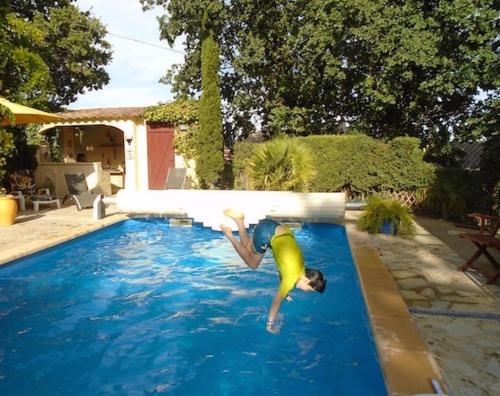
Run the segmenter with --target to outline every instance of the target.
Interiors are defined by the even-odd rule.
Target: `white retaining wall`
[[[176,216],[184,216],[213,229],[220,230],[220,224],[224,223],[235,229],[234,222],[223,215],[223,210],[227,208],[237,209],[245,213],[245,225],[255,224],[261,219],[268,217],[284,220],[304,220],[316,222],[342,222],[345,212],[345,193],[305,193],[261,191],[205,190],[150,190],[146,191],[120,190],[116,198],[116,203],[119,210],[126,213],[137,214],[154,214]]]

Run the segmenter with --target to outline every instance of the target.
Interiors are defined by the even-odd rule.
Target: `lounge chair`
[[[64,175],[69,195],[74,202],[78,210],[86,208],[92,208],[94,202],[99,196],[99,194],[95,194],[90,192],[86,180],[84,173],[65,173]]]
[[[169,168],[165,184],[165,189],[183,189],[190,188],[189,184],[189,180],[187,177],[187,168]]]
[[[489,276],[487,280],[488,285],[494,282],[500,277],[500,265],[490,253],[487,249],[495,249],[500,252],[500,238],[498,238],[497,233],[500,226],[500,217],[475,213],[468,216],[479,220],[480,225],[480,229],[478,233],[467,233],[459,234],[460,237],[464,239],[469,240],[476,245],[478,249],[463,266],[458,270],[463,271],[472,266],[479,257],[484,254],[495,268],[496,272]]]

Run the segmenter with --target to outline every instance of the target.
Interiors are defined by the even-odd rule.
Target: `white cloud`
[[[106,26],[109,33],[106,38],[111,43],[113,50],[113,62],[105,68],[110,76],[110,83],[100,90],[87,92],[83,95],[79,95],[77,101],[68,106],[72,109],[107,107],[142,106],[155,104],[160,101],[166,101],[173,97],[169,86],[157,82],[174,63],[183,63],[183,55],[175,52],[155,47],[160,46],[168,49],[168,43],[159,40],[159,29],[156,17],[163,14],[164,10],[158,8],[147,12],[142,11],[139,0],[77,0],[78,7],[84,11],[88,10]],[[121,38],[111,34],[124,36],[147,43],[156,45],[152,46]],[[180,41],[173,48],[178,51],[183,51]]]

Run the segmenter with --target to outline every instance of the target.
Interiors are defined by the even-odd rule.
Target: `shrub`
[[[176,154],[181,155],[184,159],[186,161],[196,158],[196,134],[198,130],[198,125],[199,124],[195,123],[190,125],[186,131],[180,131],[176,126],[174,137],[174,147]]]
[[[425,214],[433,215],[452,220],[462,220],[467,212],[476,211],[483,211],[480,198],[483,193],[481,184],[481,180],[477,171],[470,171],[457,168],[439,168],[436,172],[436,179],[429,187],[421,190],[418,194],[418,201],[419,211]]]
[[[434,182],[436,169],[434,165],[424,161],[424,153],[420,146],[420,139],[409,137],[397,137],[387,143],[389,150],[389,155],[386,159],[387,167],[389,170],[386,176],[388,179],[389,188],[394,191],[415,191],[427,186]]]
[[[145,109],[143,116],[146,121],[153,122],[162,122],[169,123],[174,125],[183,124],[189,125],[198,122],[199,105],[198,101],[192,100],[176,100],[172,102],[149,107]]]
[[[356,195],[384,191],[411,191],[428,186],[433,178],[434,166],[423,161],[423,153],[419,146],[419,140],[415,138],[397,138],[387,143],[359,134],[357,135],[329,136],[312,136],[301,138],[314,154],[314,160],[317,171],[317,177],[312,180],[311,187],[314,191],[323,191],[327,192],[344,190]]]
[[[234,146],[233,151],[233,155],[232,164],[233,168],[234,188],[237,189],[248,189],[248,183],[247,170],[249,165],[248,163],[250,158],[256,149],[263,144],[250,143],[246,142],[237,142]]]
[[[391,234],[407,234],[411,235],[415,233],[415,227],[413,223],[413,216],[409,208],[408,208],[396,200],[386,199],[376,195],[373,195],[368,198],[366,206],[358,222],[358,227],[371,233],[379,233],[385,222],[391,224],[390,231]]]
[[[290,139],[276,139],[258,147],[249,159],[248,166],[249,188],[258,190],[281,191],[307,191],[311,177],[314,175],[314,166],[310,155],[307,149],[296,140]]]
[[[309,187],[311,191],[328,192],[345,190],[354,195],[385,191],[415,191],[429,186],[434,179],[434,166],[423,161],[423,153],[419,146],[419,140],[415,138],[401,137],[387,143],[374,139],[362,134],[354,135],[324,135],[293,138],[309,149],[316,171],[316,175],[311,178]],[[256,147],[266,144],[239,143],[235,146],[233,166],[237,188],[246,188],[245,181],[247,177],[245,169],[247,160]]]
[[[1,186],[1,181],[5,175],[5,167],[7,159],[10,156],[14,149],[13,139],[13,135],[4,128],[0,127],[0,184]]]
[[[11,155],[14,149],[13,136],[12,134],[0,125],[0,183],[5,174],[5,166],[7,158]],[[0,105],[0,120],[8,119],[9,120],[13,120],[14,117],[12,113],[6,106]]]

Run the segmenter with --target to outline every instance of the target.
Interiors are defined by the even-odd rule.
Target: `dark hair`
[[[310,286],[315,290],[321,293],[323,293],[326,287],[327,280],[325,279],[323,275],[319,270],[310,268],[306,268],[305,271],[305,275],[310,281]]]

